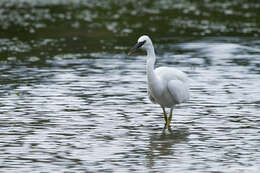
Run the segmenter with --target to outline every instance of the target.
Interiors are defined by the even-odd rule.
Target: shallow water
[[[187,103],[177,106],[174,111],[171,130],[163,130],[164,121],[161,109],[158,105],[151,104],[147,97],[145,69],[145,55],[141,51],[130,57],[126,55],[127,50],[135,43],[137,38],[143,31],[137,33],[132,24],[127,25],[131,30],[121,31],[124,22],[117,21],[105,29],[101,27],[105,22],[98,18],[109,13],[110,9],[121,10],[110,4],[106,9],[102,4],[86,5],[86,1],[78,1],[79,4],[92,10],[97,6],[101,8],[96,15],[85,12],[88,20],[94,21],[90,28],[91,33],[82,34],[86,26],[80,24],[76,30],[67,29],[49,28],[48,14],[56,17],[54,23],[61,24],[63,11],[55,8],[56,3],[65,5],[60,0],[36,5],[31,1],[25,1],[33,7],[28,13],[34,10],[39,16],[29,22],[28,26],[22,26],[26,30],[16,34],[2,27],[8,35],[0,34],[0,71],[1,75],[0,96],[0,172],[7,172],[67,172],[181,172],[258,172],[260,168],[260,119],[259,115],[260,101],[260,56],[259,29],[257,25],[247,33],[240,32],[243,28],[229,32],[214,34],[214,28],[209,27],[210,32],[204,34],[187,23],[184,28],[171,33],[170,27],[164,29],[169,32],[164,35],[159,33],[165,26],[156,26],[154,31],[150,34],[154,42],[157,54],[157,66],[170,66],[175,67],[187,73],[191,80],[191,100]],[[158,18],[166,21],[167,17],[163,15],[169,8],[180,9],[181,17],[185,17],[185,8],[195,12],[199,4],[194,4],[190,7],[189,1],[178,1],[174,7],[169,7],[166,1],[160,1],[158,12],[154,9],[143,14],[146,19],[148,14],[161,14]],[[77,6],[67,11],[72,16],[82,15],[82,8]],[[31,33],[30,30],[42,23],[46,24],[43,28]],[[234,4],[226,2],[224,8],[238,8],[234,0]],[[259,8],[258,3],[253,4],[248,3],[248,8]],[[13,26],[11,19],[6,22],[6,28]],[[122,8],[120,16],[130,11]],[[241,15],[243,10],[238,10],[234,15]],[[22,21],[27,21],[26,17],[19,14]],[[79,14],[75,15],[75,9],[79,9]],[[209,2],[214,7],[220,5]],[[64,23],[73,21],[64,19]],[[253,18],[248,23],[258,20]],[[179,36],[182,29],[184,36]],[[251,10],[248,15],[254,15]],[[241,26],[247,22],[243,20]],[[120,32],[117,36],[116,28]],[[197,18],[190,21],[196,22]],[[97,32],[91,31],[97,28]],[[178,3],[184,5],[179,7]]]

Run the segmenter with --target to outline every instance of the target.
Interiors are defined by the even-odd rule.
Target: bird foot
[[[165,123],[164,130],[167,128],[170,132],[171,130],[171,125],[167,123]]]
[[[170,126],[171,120],[170,122],[169,118],[165,124],[165,126],[170,127],[171,125]]]

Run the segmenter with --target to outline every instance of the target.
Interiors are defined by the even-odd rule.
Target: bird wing
[[[155,69],[155,74],[156,72],[157,76],[164,80],[169,81],[174,80],[178,80],[184,82],[188,82],[189,79],[188,78],[185,73],[175,68],[171,67],[160,67]]]
[[[186,101],[189,100],[189,88],[187,84],[186,83],[179,80],[170,80],[167,85],[168,90],[171,95],[172,95],[174,99],[177,103],[181,103]]]

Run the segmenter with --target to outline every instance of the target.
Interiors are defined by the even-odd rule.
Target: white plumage
[[[170,127],[170,123],[172,118],[172,111],[175,105],[185,102],[189,100],[189,90],[188,79],[185,73],[175,68],[165,67],[161,67],[154,69],[154,65],[156,60],[154,49],[151,39],[147,36],[143,34],[138,40],[137,44],[130,50],[129,55],[137,49],[141,48],[147,51],[147,65],[146,69],[147,73],[148,91],[149,98],[153,103],[157,103],[162,107],[166,124],[166,126]],[[165,109],[166,107],[170,109],[170,114],[168,118]]]

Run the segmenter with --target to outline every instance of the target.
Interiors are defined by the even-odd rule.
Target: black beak
[[[144,45],[145,41],[141,42],[139,42],[134,46],[130,49],[128,55],[131,55],[132,53],[143,45]]]

